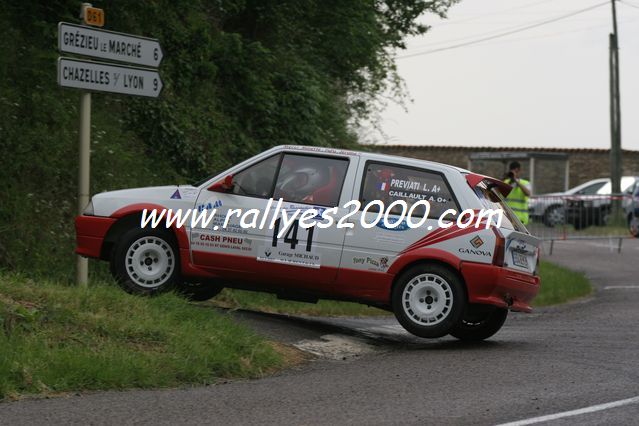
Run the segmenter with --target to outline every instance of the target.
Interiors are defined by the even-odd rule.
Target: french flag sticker
[[[386,190],[387,184],[386,182],[383,182],[378,185],[378,188],[383,191]]]

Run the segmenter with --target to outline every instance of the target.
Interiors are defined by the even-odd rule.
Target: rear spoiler
[[[473,173],[469,173],[465,175],[467,181],[471,188],[475,188],[479,183],[484,182],[489,186],[494,186],[505,198],[511,192],[512,188],[510,185],[498,179],[491,177],[479,174]]]

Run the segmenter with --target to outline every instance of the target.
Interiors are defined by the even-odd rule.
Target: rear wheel
[[[543,217],[543,223],[548,227],[553,227],[558,226],[564,224],[565,220],[564,210],[563,206],[559,205],[549,206]]]
[[[133,228],[123,234],[117,243],[111,261],[111,270],[114,277],[122,288],[131,293],[145,295],[149,295],[167,291],[175,287],[179,277],[179,266],[177,245],[174,236],[170,231],[159,229]]]
[[[462,314],[465,310],[466,300],[465,290],[462,280],[455,272],[439,264],[419,264],[410,268],[399,277],[393,290],[392,299],[393,310],[397,319],[404,328],[411,333],[420,337],[435,338],[449,334],[452,328],[461,321]]]
[[[500,330],[504,323],[508,314],[508,310],[489,305],[470,305],[461,322],[451,331],[451,335],[461,340],[472,341],[479,341],[484,340],[492,336]]]

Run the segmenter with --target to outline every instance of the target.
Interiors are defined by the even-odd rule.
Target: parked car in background
[[[569,189],[563,192],[557,192],[538,195],[533,195],[529,201],[529,212],[530,218],[534,221],[538,221],[549,227],[565,224],[565,208],[564,201],[566,196],[575,195],[596,195],[606,184],[610,185],[610,179],[604,178],[599,178],[584,183]]]
[[[625,216],[627,220],[629,231],[634,237],[639,238],[639,179],[625,192],[628,196],[624,198],[623,205]]]
[[[594,225],[599,226],[604,226],[608,223],[612,205],[611,190],[611,182],[607,178],[607,182],[597,190],[596,194],[576,194],[573,196],[566,197],[565,206],[565,215],[567,224],[572,224],[578,230]],[[621,182],[621,188],[622,194],[616,194],[622,197],[622,203],[629,198],[628,189],[633,188],[639,180],[638,176],[623,176]]]

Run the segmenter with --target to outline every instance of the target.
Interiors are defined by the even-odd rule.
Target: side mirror
[[[233,180],[233,175],[226,175],[223,179],[216,182],[207,188],[208,191],[217,192],[230,192],[233,188],[234,185]]]

